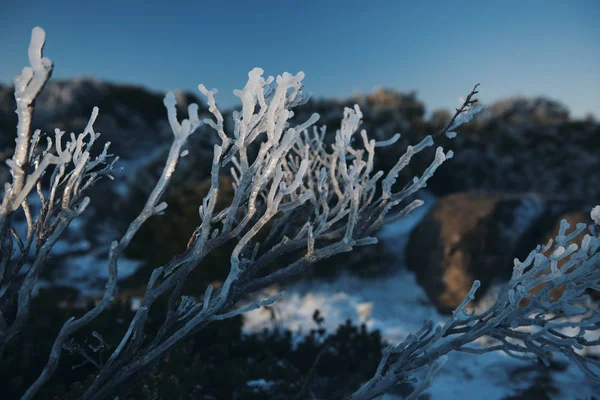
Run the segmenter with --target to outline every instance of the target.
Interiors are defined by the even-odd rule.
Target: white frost
[[[591,217],[594,222],[596,225],[600,225],[600,205],[598,205],[593,208],[591,212]]]

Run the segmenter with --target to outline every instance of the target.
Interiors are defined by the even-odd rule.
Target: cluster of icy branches
[[[34,102],[52,72],[52,61],[41,57],[41,49],[44,43],[44,32],[37,27],[33,32],[29,53],[31,67],[24,68],[21,75],[15,79],[15,95],[18,119],[16,146],[13,158],[6,161],[12,176],[12,183],[5,183],[3,199],[0,210],[0,357],[7,342],[20,332],[28,317],[32,290],[42,271],[52,248],[67,228],[70,222],[85,210],[91,200],[83,195],[88,188],[104,175],[109,177],[117,158],[108,153],[109,143],[95,156],[91,156],[92,148],[100,135],[94,131],[93,124],[98,114],[98,108],[94,108],[90,120],[82,133],[77,136],[72,133],[67,141],[63,139],[65,132],[56,128],[54,137],[42,135],[38,129],[31,134],[31,124]],[[22,238],[12,226],[11,219],[18,210],[22,210],[28,229]],[[29,197],[34,190],[38,195],[41,205],[37,215],[33,215]],[[42,179],[51,169],[50,178],[44,186]],[[33,261],[28,257],[33,253]]]
[[[557,238],[544,246],[538,245],[523,262],[515,258],[512,278],[502,290],[492,306],[481,313],[466,310],[480,284],[476,280],[468,294],[447,322],[437,327],[430,321],[426,321],[419,332],[410,335],[400,345],[388,347],[374,377],[354,394],[354,398],[370,397],[384,393],[400,381],[417,382],[416,388],[409,398],[417,398],[431,383],[432,379],[446,361],[448,352],[457,351],[479,354],[495,351],[500,351],[518,359],[543,362],[548,367],[553,353],[561,353],[581,368],[593,383],[600,386],[600,360],[585,356],[585,349],[600,345],[600,314],[597,305],[590,300],[590,293],[600,291],[600,205],[591,212],[595,224],[588,225],[581,223],[568,234],[569,224],[563,219]],[[483,337],[492,338],[484,344],[480,341],[475,345],[471,344]],[[579,237],[587,229],[589,233]]]
[[[97,375],[84,394],[84,399],[102,399],[122,393],[177,343],[211,323],[275,302],[283,293],[236,310],[235,304],[246,295],[301,274],[315,262],[377,241],[372,235],[388,220],[403,217],[422,203],[418,200],[406,202],[452,154],[438,147],[433,161],[423,174],[399,188],[395,181],[414,155],[433,145],[435,135],[455,136],[454,130],[479,110],[472,90],[445,129],[408,148],[390,171],[374,171],[375,148],[394,144],[399,134],[384,142],[375,142],[360,128],[362,115],[359,107],[345,109],[343,120],[330,149],[324,145],[325,128],[314,127],[318,114],[299,124],[292,123],[293,108],[307,100],[302,91],[303,73],[264,78],[262,69],[253,69],[244,88],[235,92],[242,102],[242,110],[234,113],[235,131],[226,133],[223,116],[216,106],[215,91],[199,85],[200,92],[206,97],[212,117],[200,121],[197,104],[188,108],[189,119],[178,120],[174,94],[167,94],[164,101],[174,137],[163,171],[141,211],[120,239],[112,242],[106,266],[110,275],[102,299],[89,312],[65,322],[54,343],[46,366],[22,398],[31,399],[53,375],[63,350],[73,349],[72,335],[109,307],[117,292],[118,258],[145,221],[154,215],[168,213],[161,198],[185,150],[186,139],[204,123],[216,130],[222,143],[214,146],[210,189],[199,208],[200,223],[184,252],[153,271],[139,309],[130,322],[126,334],[104,364],[97,363]],[[598,237],[587,235],[579,251],[565,245],[573,236],[564,237],[564,229],[551,258],[533,255],[515,268],[515,275],[506,292],[489,311],[477,316],[462,313],[477,285],[446,326],[434,328],[431,322],[401,345],[388,349],[375,376],[354,395],[358,398],[370,398],[384,392],[396,383],[412,379],[418,371],[428,369],[427,378],[418,385],[414,396],[425,388],[449,351],[506,351],[511,354],[531,354],[546,360],[547,351],[562,351],[587,371],[590,361],[575,353],[576,348],[597,344],[582,335],[599,321],[591,309],[578,307],[584,289],[596,289]],[[32,104],[52,72],[52,63],[42,56],[44,31],[35,27],[29,51],[30,64],[16,80],[15,94],[19,119],[15,156],[8,162],[14,182],[6,185],[0,216],[1,255],[0,262],[0,352],[27,322],[32,290],[52,248],[73,218],[82,213],[91,200],[83,194],[99,177],[110,175],[115,159],[108,154],[108,145],[95,157],[91,156],[98,135],[92,127],[99,110],[95,108],[84,132],[62,145],[63,132],[56,130],[53,141],[48,135],[45,151],[37,146],[43,136],[37,131],[31,135]],[[230,256],[230,272],[220,288],[208,287],[201,299],[181,295],[186,278],[208,254],[228,243],[236,244]],[[146,332],[149,311],[159,298],[168,298],[168,309],[158,333]],[[230,174],[234,183],[234,197],[224,209],[215,210],[220,195],[219,176]],[[586,314],[578,323],[582,333],[570,338],[562,335],[560,317]],[[29,227],[25,239],[10,225],[16,211],[23,211]],[[485,334],[499,341],[500,345],[477,350],[464,346]],[[27,198],[37,193],[42,205],[39,214],[33,217]],[[546,284],[526,305],[520,304],[533,287]],[[549,290],[565,286],[559,301],[549,301]],[[536,326],[535,333],[521,333],[518,327]],[[573,259],[557,268],[557,260],[569,256]],[[54,164],[49,183],[43,177]]]

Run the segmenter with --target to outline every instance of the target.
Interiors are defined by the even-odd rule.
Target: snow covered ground
[[[386,228],[379,236],[398,257],[395,272],[388,276],[367,278],[346,274],[331,282],[319,280],[305,281],[284,287],[286,293],[274,306],[276,320],[272,320],[270,311],[259,309],[246,314],[244,328],[248,332],[257,332],[267,328],[288,328],[300,337],[302,333],[316,327],[312,317],[315,310],[319,309],[325,319],[324,326],[331,332],[348,319],[357,324],[364,323],[371,330],[380,330],[384,338],[391,343],[398,343],[410,333],[418,330],[427,317],[438,324],[445,320],[429,302],[425,293],[417,283],[413,274],[403,266],[403,252],[411,230],[433,204],[435,199],[427,198],[424,206],[417,210],[408,218]],[[586,400],[599,392],[576,366],[565,362],[562,370],[540,368],[531,363],[517,360],[502,353],[490,353],[480,356],[462,353],[453,353],[427,392],[431,395],[431,400],[464,400],[477,399],[498,400],[520,393],[538,382],[544,382],[554,389],[547,390],[552,399],[569,400],[577,399]],[[266,296],[274,294],[274,290],[260,294]]]

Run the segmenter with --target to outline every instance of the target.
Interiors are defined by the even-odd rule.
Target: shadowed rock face
[[[411,234],[407,249],[407,266],[416,273],[418,282],[423,286],[430,299],[441,312],[451,312],[460,304],[475,280],[481,280],[481,294],[496,280],[510,279],[514,257],[522,259],[538,244],[547,242],[559,220],[573,210],[582,210],[583,204],[565,199],[552,198],[530,194],[488,194],[467,192],[442,197]]]

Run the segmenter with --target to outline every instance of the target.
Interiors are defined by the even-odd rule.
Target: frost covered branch
[[[72,220],[81,214],[91,202],[84,193],[102,177],[106,176],[112,179],[111,173],[118,158],[108,153],[110,143],[106,143],[102,151],[95,158],[91,155],[100,133],[95,132],[93,126],[99,111],[95,106],[90,119],[83,132],[78,135],[71,133],[70,139],[63,144],[64,132],[56,129],[54,137],[42,135],[38,129],[32,135],[30,127],[33,113],[33,103],[48,79],[52,69],[51,61],[41,56],[46,34],[41,28],[34,28],[29,53],[31,67],[24,68],[23,73],[15,79],[15,95],[19,120],[17,128],[17,144],[13,158],[7,161],[13,180],[5,185],[2,205],[0,209],[0,242],[2,246],[0,256],[0,358],[5,347],[22,329],[28,318],[33,288],[44,268],[52,248],[65,231]],[[172,176],[187,138],[199,125],[196,109],[190,106],[190,120],[184,120],[180,125],[176,122],[174,97],[171,93],[165,100],[175,137],[163,173],[140,215],[132,222],[124,236],[111,245],[108,263],[109,278],[102,300],[91,310],[78,319],[72,318],[65,323],[55,341],[46,367],[24,395],[24,400],[33,397],[56,369],[63,347],[72,334],[88,324],[111,304],[116,293],[117,275],[117,259],[144,222],[151,216],[163,211],[166,205],[158,202]],[[23,239],[11,224],[12,217],[19,210],[23,211],[27,225],[27,231]],[[28,199],[35,187],[41,205],[38,215],[34,217]],[[41,181],[51,165],[55,165],[47,186]],[[43,137],[47,143],[44,149],[39,145]],[[14,249],[15,242],[18,248],[17,255]],[[33,252],[33,261],[29,258]]]
[[[512,278],[489,309],[480,313],[468,313],[465,309],[474,298],[480,282],[476,280],[471,290],[447,322],[441,326],[434,327],[433,322],[427,320],[419,332],[409,335],[405,341],[396,346],[388,347],[374,377],[367,382],[353,395],[352,399],[369,399],[386,392],[399,382],[418,381],[418,375],[424,371],[427,376],[417,387],[425,390],[431,383],[429,377],[439,371],[439,364],[450,352],[457,351],[479,354],[498,350],[518,359],[543,362],[548,367],[553,353],[563,354],[580,368],[594,384],[600,386],[600,360],[585,356],[585,349],[599,345],[600,315],[597,305],[591,304],[590,293],[600,291],[600,239],[597,215],[599,207],[595,207],[591,215],[596,224],[578,224],[572,232],[566,232],[570,227],[566,220],[562,220],[559,233],[555,240],[533,250],[523,262],[515,258]],[[480,345],[474,343],[483,336],[493,339],[491,344]],[[589,232],[578,242],[574,241],[586,228]]]
[[[33,112],[33,103],[52,73],[52,61],[41,56],[46,34],[41,28],[34,28],[29,49],[30,67],[24,68],[22,74],[15,78],[15,95],[18,118],[16,146],[13,158],[6,161],[12,176],[12,183],[6,183],[0,213],[0,357],[8,341],[20,332],[28,318],[32,291],[46,263],[52,248],[74,218],[81,214],[89,204],[90,199],[84,196],[87,189],[103,176],[109,177],[117,158],[108,153],[109,142],[98,156],[91,157],[92,147],[100,135],[94,131],[93,126],[99,111],[95,107],[89,121],[83,132],[77,136],[72,133],[67,141],[62,140],[65,132],[56,129],[54,136],[45,136],[38,130],[31,132],[31,123]],[[19,209],[23,212],[27,225],[26,233],[18,232],[11,224],[13,216]],[[29,198],[36,188],[41,206],[37,217],[32,214]],[[42,185],[42,177],[54,166],[47,186]],[[15,306],[16,312],[13,318],[8,317]],[[42,139],[46,139],[46,146],[41,146]],[[33,260],[28,259],[33,252]]]

